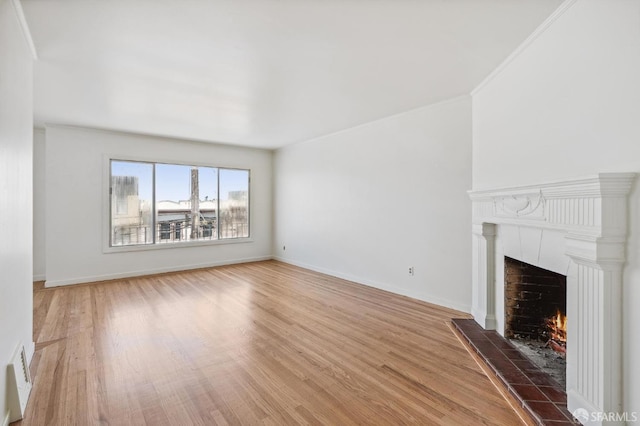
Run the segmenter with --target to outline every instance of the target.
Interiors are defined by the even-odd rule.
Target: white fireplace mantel
[[[571,263],[567,276],[567,314],[568,318],[567,367],[567,391],[569,412],[581,408],[589,412],[622,413],[622,338],[621,309],[622,269],[626,259],[625,250],[627,235],[627,198],[636,176],[632,173],[602,173],[592,177],[508,188],[469,191],[473,207],[473,280],[472,313],[476,321],[486,329],[497,329],[496,302],[497,286],[505,285],[496,281],[496,265],[503,265],[503,261],[496,257],[496,236],[502,226],[560,232],[563,236],[562,257],[567,256]]]

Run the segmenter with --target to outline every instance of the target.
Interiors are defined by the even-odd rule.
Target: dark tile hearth
[[[542,425],[579,425],[566,408],[567,400],[565,392],[555,380],[541,370],[522,354],[507,340],[494,331],[482,329],[473,319],[453,319],[452,323],[457,330],[479,356],[487,364],[497,377],[537,424]]]

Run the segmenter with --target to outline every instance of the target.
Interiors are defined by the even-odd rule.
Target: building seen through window
[[[110,199],[111,205],[110,246],[118,246],[177,243],[186,241],[249,238],[249,170],[231,169],[171,164],[111,160]]]

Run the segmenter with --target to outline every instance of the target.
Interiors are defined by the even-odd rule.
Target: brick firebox
[[[549,318],[555,315],[558,311],[566,316],[566,276],[507,257],[505,259],[505,338],[525,338],[535,340],[548,341],[546,322]]]

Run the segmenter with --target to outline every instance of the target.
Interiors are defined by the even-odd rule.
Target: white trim
[[[44,274],[40,274],[38,275],[34,275],[32,279],[33,282],[40,281],[45,281],[46,279],[46,275]]]
[[[38,56],[36,48],[27,22],[24,13],[20,0],[12,0],[13,7],[20,25],[23,35],[31,53],[33,59],[38,61]]]
[[[401,288],[381,282],[363,278],[348,274],[301,262],[295,260],[274,256],[273,259],[278,261],[296,266],[356,283],[370,287],[375,288],[422,301],[451,309],[457,310],[466,313],[470,312],[471,306],[457,303],[446,299],[435,297],[429,294],[421,292],[409,292]]]
[[[531,35],[526,39],[497,67],[481,82],[470,92],[471,96],[475,96],[479,92],[490,82],[501,73],[503,72],[506,67],[525,51],[527,47],[533,43],[538,38],[545,33],[548,28],[568,10],[578,1],[576,0],[565,0],[541,25],[537,27]]]
[[[205,240],[194,240],[173,242],[149,244],[126,245],[120,246],[109,246],[103,247],[103,253],[105,254],[133,252],[169,249],[173,249],[190,247],[211,246],[232,244],[253,243],[255,240],[249,237],[245,238],[229,238]]]
[[[609,203],[618,198],[618,203],[626,201],[626,197],[636,179],[636,173],[601,173],[594,176],[543,183],[536,185],[524,185],[507,188],[488,189],[467,191],[472,201],[473,219],[475,224],[487,223],[520,225],[537,228],[571,231],[571,233],[590,237],[626,238],[626,211],[616,204],[611,206],[611,210],[603,214],[604,208],[602,204],[584,204],[584,200],[605,200]],[[614,218],[612,211],[621,216]]]
[[[635,177],[637,173],[620,173],[614,172],[608,173],[604,172],[596,175],[585,176],[568,179],[562,179],[547,181],[532,185],[524,185],[483,189],[476,189],[468,191],[473,202],[484,198],[490,199],[496,196],[502,196],[516,194],[536,192],[541,188],[544,188],[546,194],[553,194],[560,197],[567,195],[596,196],[601,195],[601,188],[600,184],[605,181],[626,181]],[[628,190],[628,186],[623,186],[621,190],[625,195]]]
[[[86,276],[72,279],[50,280],[46,280],[45,287],[48,288],[69,285],[82,284],[95,282],[129,278],[141,276],[158,274],[162,273],[186,271],[196,269],[208,268],[228,265],[271,260],[273,256],[261,256],[259,257],[235,259],[224,261],[211,262],[187,265],[182,265],[158,268],[123,272],[119,273],[90,276]]]
[[[472,225],[473,243],[472,250],[473,254],[473,258],[476,262],[473,269],[474,274],[473,279],[475,284],[472,288],[472,308],[471,312],[475,320],[486,330],[493,330],[497,329],[497,320],[495,314],[495,285],[493,285],[495,278],[495,270],[485,267],[494,263],[495,255],[495,247],[496,227],[494,224],[483,223]],[[474,302],[478,300],[486,300],[486,304],[479,304]]]
[[[7,426],[9,425],[10,413],[11,412],[7,412],[3,421],[2,426]]]

